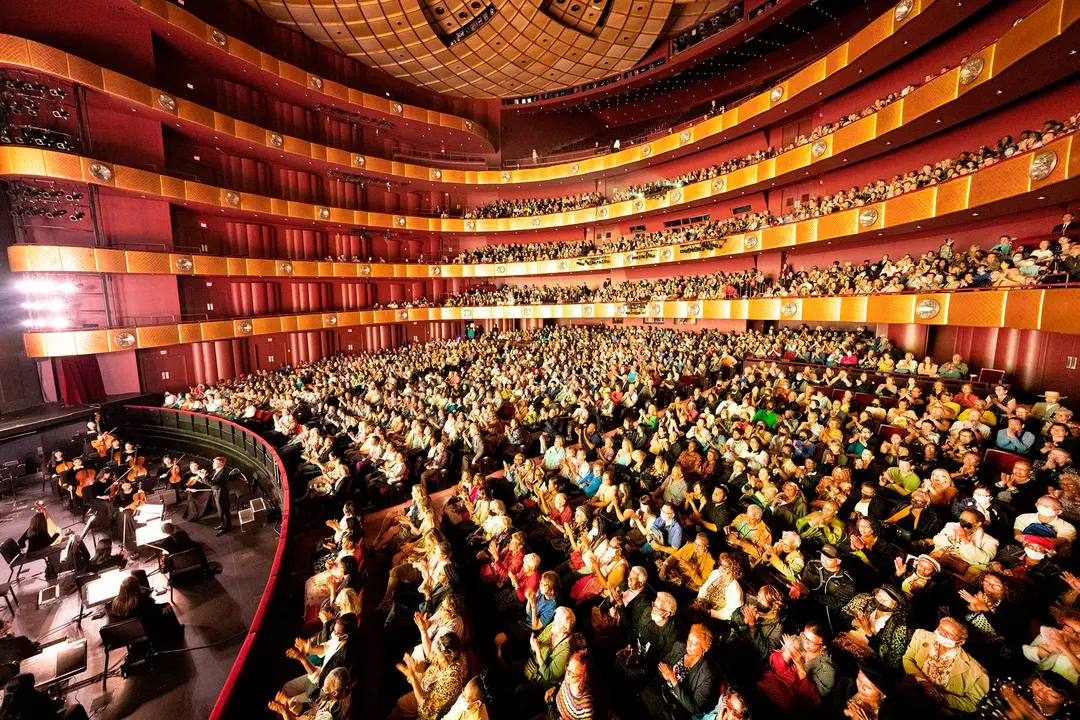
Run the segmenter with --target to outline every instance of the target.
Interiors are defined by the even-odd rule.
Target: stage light
[[[44,324],[48,327],[59,329],[69,327],[71,323],[70,319],[60,316],[51,316],[45,320]]]

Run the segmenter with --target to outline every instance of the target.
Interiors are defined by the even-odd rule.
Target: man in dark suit
[[[219,524],[216,529],[218,537],[231,530],[231,514],[229,506],[228,481],[228,471],[225,466],[226,459],[222,456],[214,457],[212,470],[208,481],[212,491],[212,495],[219,518]]]
[[[1062,218],[1062,222],[1054,227],[1052,231],[1055,235],[1068,237],[1071,239],[1075,237],[1080,238],[1080,224],[1073,223],[1073,216],[1071,212],[1065,212]]]

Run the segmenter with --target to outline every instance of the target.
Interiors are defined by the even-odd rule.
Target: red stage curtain
[[[53,366],[60,389],[62,403],[66,405],[80,405],[104,400],[106,396],[98,363],[94,356],[66,356],[53,358]]]

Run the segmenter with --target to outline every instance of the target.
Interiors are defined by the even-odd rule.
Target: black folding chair
[[[131,646],[141,643],[148,643],[149,639],[140,618],[132,618],[103,626],[100,630],[100,636],[104,650],[105,662],[103,673],[103,692],[106,688],[108,676],[109,658],[111,651],[123,648],[130,650]],[[121,674],[125,674],[124,669]]]
[[[209,564],[201,546],[196,546],[182,552],[169,555],[165,563],[171,602],[173,597],[173,589],[177,580],[183,582],[196,575],[201,575],[204,582],[209,575]]]

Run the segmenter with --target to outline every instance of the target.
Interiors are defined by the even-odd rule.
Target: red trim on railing
[[[247,660],[272,596],[277,586],[279,573],[284,556],[290,513],[290,497],[287,473],[280,457],[274,448],[264,439],[256,433],[238,424],[218,416],[161,407],[125,405],[125,409],[162,411],[216,420],[238,429],[250,436],[263,445],[276,464],[282,481],[282,519],[280,536],[268,579],[245,640],[214,705],[208,720],[222,720],[225,708],[236,684],[241,670]]]

